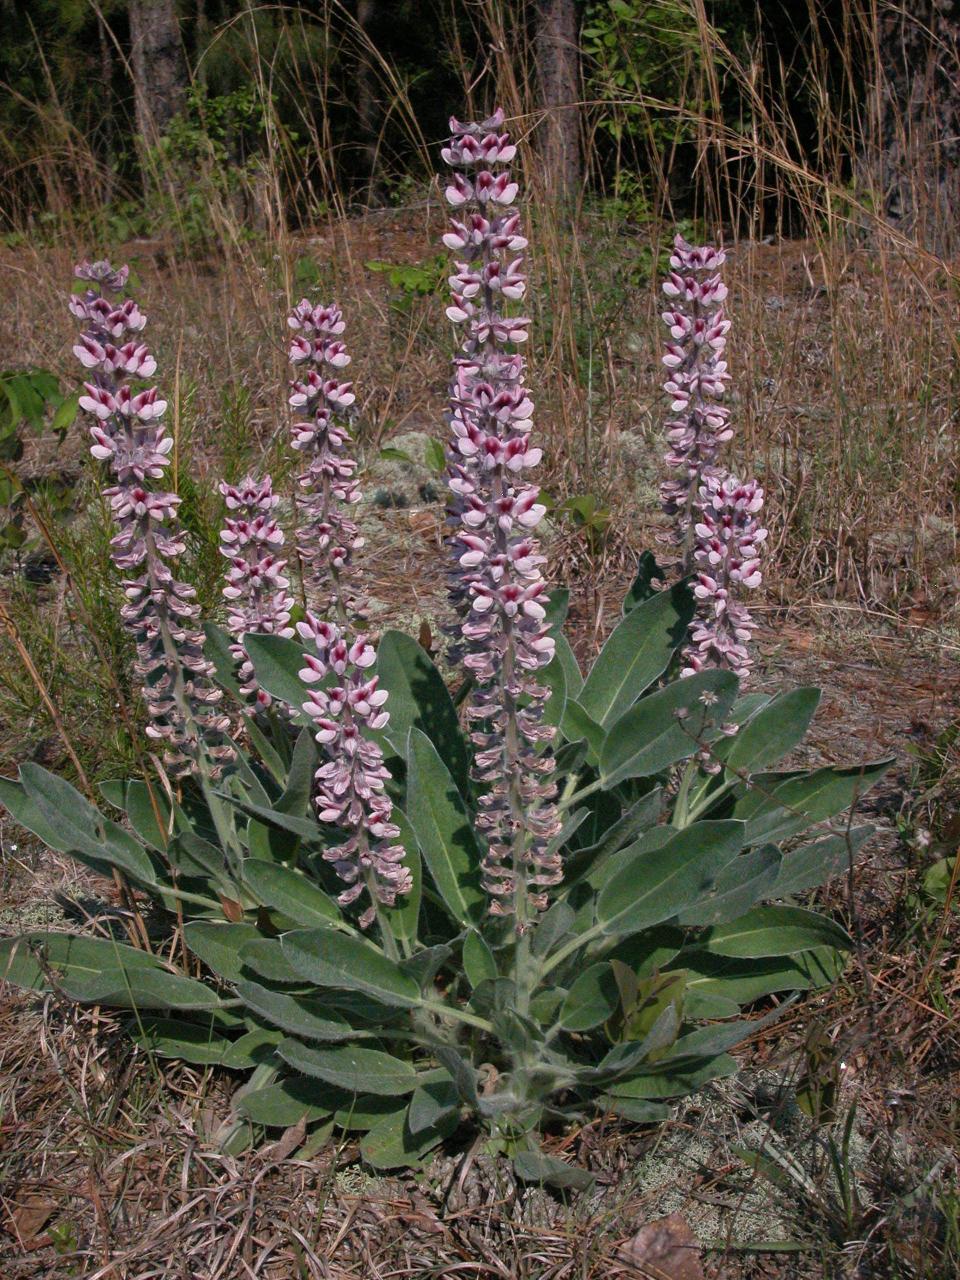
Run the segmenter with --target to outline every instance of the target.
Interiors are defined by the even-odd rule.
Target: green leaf
[[[580,974],[569,991],[560,1011],[559,1024],[567,1031],[586,1031],[603,1023],[614,1013],[619,1003],[619,990],[610,964],[604,961],[589,967]]]
[[[708,1082],[736,1074],[739,1068],[735,1059],[725,1053],[715,1057],[695,1061],[685,1060],[681,1065],[672,1068],[665,1064],[657,1063],[639,1072],[629,1079],[617,1081],[610,1089],[614,1098],[625,1098],[660,1099],[684,1096],[695,1092]]]
[[[0,940],[0,977],[20,987],[41,991],[50,989],[45,970],[51,971],[60,990],[79,1003],[96,1003],[127,1008],[197,1010],[218,1008],[220,1001],[216,993],[201,982],[167,970],[156,957],[115,941],[49,932],[36,932],[18,938]]]
[[[564,635],[560,634],[555,637],[555,655],[551,662],[540,674],[549,687],[554,688],[554,683],[550,675],[551,671],[555,666],[561,668],[563,673],[562,681],[566,697],[577,698],[583,686],[583,677],[575,655],[569,643]]]
[[[585,1191],[591,1189],[595,1182],[595,1176],[586,1170],[568,1164],[539,1151],[524,1151],[514,1156],[513,1163],[514,1172],[521,1181],[534,1184],[550,1186],[565,1190]]]
[[[580,1073],[581,1077],[592,1081],[616,1079],[634,1072],[645,1062],[658,1060],[676,1041],[681,1019],[681,1013],[676,1000],[668,987],[665,1000],[654,1002],[650,1010],[652,1020],[646,1031],[641,1031],[638,1023],[636,1034],[642,1038],[614,1045],[596,1067]]]
[[[100,782],[100,790],[109,803],[125,811],[134,831],[147,846],[162,854],[166,854],[170,817],[169,803],[158,785],[148,786],[147,782],[136,780],[118,781]]]
[[[244,970],[248,970],[269,981],[303,985],[303,979],[291,966],[282,949],[280,940],[263,938],[245,945],[241,953],[241,960]]]
[[[379,642],[376,668],[381,687],[389,692],[390,734],[403,743],[414,726],[430,739],[462,794],[468,794],[469,768],[467,747],[452,700],[441,676],[425,650],[413,638],[394,630],[388,630]]]
[[[46,847],[61,852],[65,851],[58,847],[58,836],[44,819],[36,804],[18,781],[4,777],[0,779],[0,801],[17,823],[26,830],[37,836]]]
[[[628,1122],[644,1124],[661,1122],[669,1118],[672,1110],[667,1104],[608,1096],[601,1099],[602,1104],[612,1112]]]
[[[687,1005],[690,1016],[706,1016],[694,1011],[699,998],[731,1000],[738,1005],[745,1005],[776,992],[804,990],[829,985],[843,969],[838,961],[839,953],[830,946],[784,957],[766,957],[754,960],[733,958],[714,955],[696,948],[680,954],[676,963],[683,966],[687,976]]]
[[[456,1085],[451,1079],[447,1078],[428,1082],[419,1086],[412,1095],[407,1113],[407,1127],[412,1136],[433,1128],[459,1110],[460,1100]]]
[[[266,860],[250,858],[244,861],[242,871],[244,885],[264,905],[280,912],[289,919],[300,925],[313,926],[343,922],[338,905],[303,873]]]
[[[310,1122],[331,1115],[336,1099],[327,1085],[297,1075],[243,1095],[237,1104],[239,1111],[254,1123],[270,1127],[289,1127],[303,1118]]]
[[[244,645],[250,659],[253,663],[258,684],[274,697],[278,699],[297,713],[302,714],[302,705],[306,697],[307,687],[301,682],[298,672],[305,667],[303,646],[292,639],[276,635],[249,634],[245,637]]]
[[[698,943],[705,950],[714,954],[744,959],[791,955],[823,946],[846,950],[852,948],[852,941],[846,931],[825,916],[796,907],[769,906],[756,908],[730,922],[710,929]]]
[[[221,1063],[223,1067],[233,1070],[249,1070],[261,1064],[276,1063],[276,1049],[283,1038],[281,1032],[268,1028],[257,1027],[231,1042],[224,1053]]]
[[[570,592],[568,588],[553,588],[550,592],[545,604],[545,623],[550,630],[559,634],[559,630],[566,620],[569,608]]]
[[[712,889],[702,898],[678,914],[678,922],[683,926],[698,926],[715,925],[736,919],[761,899],[773,897],[781,860],[780,853],[776,846],[768,845],[742,854],[724,868],[719,875]]]
[[[435,438],[430,438],[426,444],[424,454],[426,466],[438,474],[443,472],[446,467],[446,454],[443,444]]]
[[[133,1039],[142,1047],[164,1058],[177,1059],[200,1065],[220,1065],[232,1042],[214,1030],[210,1024],[205,1025],[172,1019],[147,1019],[132,1027]]]
[[[496,979],[498,975],[497,964],[489,947],[480,933],[474,929],[469,929],[466,935],[463,946],[463,964],[466,975],[472,987],[476,988],[482,981]]]
[[[305,727],[297,737],[286,778],[286,785],[274,808],[280,813],[295,816],[305,816],[311,812],[311,803],[314,791],[315,773],[318,762],[318,749],[312,729]]]
[[[575,923],[576,914],[571,906],[565,901],[561,899],[552,904],[536,924],[531,944],[531,954],[536,957],[543,957],[548,955],[558,943],[565,941]]]
[[[625,615],[658,593],[665,581],[664,571],[659,567],[653,554],[647,549],[640,556],[638,560],[636,576],[623,601],[621,612]],[[654,586],[657,581],[661,587]]]
[[[600,892],[597,903],[597,919],[606,935],[629,934],[665,920],[695,902],[711,889],[719,873],[740,851],[743,841],[743,824],[732,821],[698,822],[678,832],[661,847],[640,854],[621,870]]]
[[[431,741],[415,727],[410,729],[407,745],[407,816],[437,890],[456,921],[463,925],[480,924],[485,914],[486,898],[481,885],[480,872],[481,857],[472,822],[452,777]]]
[[[346,1045],[328,1049],[309,1048],[293,1038],[281,1042],[279,1050],[281,1056],[296,1070],[357,1094],[368,1093],[391,1097],[410,1094],[417,1088],[418,1080],[416,1073],[410,1064],[381,1051]]]
[[[415,943],[419,935],[419,922],[422,897],[422,861],[415,834],[404,812],[395,805],[393,809],[392,820],[400,832],[398,840],[405,850],[403,865],[410,871],[412,882],[410,892],[398,898],[394,906],[382,908],[394,936],[399,941]]]
[[[731,671],[705,670],[687,678],[676,681],[642,699],[615,722],[608,734],[600,758],[601,777],[604,787],[609,788],[628,778],[653,776],[672,764],[694,755],[709,726],[721,724],[725,719],[736,698],[738,683]],[[628,615],[627,622],[638,614],[638,610]]]
[[[657,823],[662,807],[662,788],[655,787],[621,814],[604,832],[600,839],[590,846],[577,850],[564,861],[564,882],[570,885],[599,869],[603,863],[627,845],[635,835],[652,827]]]
[[[79,410],[79,392],[67,396],[62,399],[53,416],[50,426],[52,432],[65,432],[73,425]]]
[[[840,768],[829,766],[807,773],[790,777],[774,786],[771,795],[755,790],[740,799],[734,807],[733,816],[743,818],[748,822],[746,844],[755,844],[780,839],[813,823],[830,818],[846,809],[868,790],[879,777],[889,769],[894,759],[890,758],[862,765]]]
[[[564,737],[568,742],[586,741],[588,749],[586,758],[590,764],[596,766],[599,762],[606,736],[603,729],[592,719],[579,702],[572,698],[566,700],[560,727]]]
[[[408,1123],[408,1113],[405,1109],[386,1116],[375,1126],[368,1131],[360,1145],[360,1152],[363,1159],[374,1168],[382,1169],[405,1168],[420,1168],[423,1157],[456,1127],[456,1113],[448,1111],[445,1115],[439,1116],[435,1124],[413,1134]]]
[[[692,595],[686,586],[680,584],[670,590],[658,593],[629,611],[610,636],[587,677],[578,699],[584,710],[604,728],[609,728],[666,669],[675,650],[683,640],[694,611]]]
[[[231,982],[239,981],[242,971],[241,950],[248,943],[262,936],[255,925],[244,923],[223,923],[204,921],[191,921],[184,925],[184,939],[189,949],[217,975]]]
[[[323,829],[312,819],[285,813],[275,808],[254,803],[227,792],[215,792],[219,797],[248,815],[309,840],[319,843],[325,843]]]
[[[730,741],[731,745],[724,753],[725,762],[732,769],[748,772],[768,767],[780,759],[801,742],[809,727],[820,701],[820,690],[815,688],[799,688],[780,695],[762,709]]]
[[[158,883],[156,867],[146,850],[124,829],[103,817],[82,795],[65,780],[32,763],[20,765],[20,780],[51,839],[50,847],[69,854],[107,876],[116,867],[142,886],[154,887]]]
[[[204,653],[213,663],[218,683],[240,703],[246,706],[248,698],[242,693],[237,675],[237,662],[229,647],[234,641],[223,629],[211,622],[204,622],[203,627],[205,638]]]
[[[567,703],[566,671],[555,655],[552,661],[540,672],[540,681],[550,692],[544,704],[542,718],[544,723],[557,727],[563,722]]]
[[[361,992],[390,1007],[413,1008],[422,1003],[418,985],[381,952],[367,942],[326,929],[296,930],[284,935],[280,941],[283,953],[298,974],[323,987]]]
[[[335,1122],[342,1130],[366,1132],[382,1123],[384,1119],[398,1113],[405,1114],[407,1102],[388,1095],[361,1095],[351,1094],[342,1090],[335,1090],[340,1099],[334,1117]]]
[[[306,1039],[332,1043],[369,1037],[370,1032],[356,1030],[337,1010],[327,1007],[321,1002],[310,998],[277,991],[242,978],[236,985],[237,994],[256,1015],[284,1031]]]
[[[832,835],[797,849],[783,856],[772,897],[783,898],[821,885],[833,877],[846,872],[862,846],[876,830],[871,824],[849,829],[848,833]]]

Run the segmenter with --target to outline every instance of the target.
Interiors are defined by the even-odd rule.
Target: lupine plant
[[[65,781],[30,763],[0,785],[3,805],[46,844],[124,882],[132,909],[152,898],[138,947],[124,941],[107,914],[97,933],[34,932],[1,944],[6,978],[25,987],[132,1010],[131,1035],[153,1052],[243,1073],[227,1138],[233,1149],[280,1125],[359,1133],[361,1156],[376,1168],[416,1165],[442,1143],[480,1142],[511,1159],[520,1178],[577,1187],[589,1174],[544,1153],[542,1135],[600,1114],[653,1123],[679,1098],[737,1070],[730,1050],[783,1007],[771,996],[823,986],[838,976],[851,941],[840,924],[797,903],[797,897],[847,866],[871,829],[831,823],[881,774],[886,762],[805,772],[775,767],[801,740],[819,702],[817,690],[741,694],[751,623],[738,593],[758,585],[761,491],[720,469],[731,417],[716,401],[726,382],[723,253],[678,242],[667,283],[671,406],[665,495],[680,561],[674,582],[645,554],[612,634],[586,674],[562,632],[566,593],[549,591],[536,529],[544,510],[532,475],[541,457],[521,350],[530,322],[518,312],[528,286],[511,143],[500,112],[476,125],[452,121],[445,194],[455,213],[444,242],[453,254],[449,316],[459,333],[447,420],[450,586],[458,671],[440,672],[417,642],[396,631],[368,634],[355,574],[362,543],[348,510],[360,494],[346,417],[353,403],[340,309],[303,300],[292,313],[294,447],[303,461],[289,563],[269,477],[224,482],[227,629],[197,627],[191,593],[168,568],[182,548],[175,494],[159,491],[170,453],[138,305],[123,295],[128,278],[103,262],[78,269],[85,291],[74,299],[96,459],[106,466],[117,524],[116,555],[124,586],[150,725],[169,750],[158,776],[101,786],[125,821],[109,820]],[[297,569],[305,607],[294,630],[287,588]],[[169,961],[173,934],[191,954],[182,968]]]

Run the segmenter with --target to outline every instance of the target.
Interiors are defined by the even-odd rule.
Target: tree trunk
[[[370,38],[370,29],[377,15],[377,0],[358,0],[357,21],[361,30],[356,85],[356,98],[362,161],[367,188],[367,203],[371,206],[381,205],[386,201],[384,185],[377,172],[379,139],[378,128],[379,113],[376,95],[376,77],[372,63],[371,52],[367,43]]]
[[[143,147],[153,146],[166,131],[171,119],[184,107],[188,78],[174,0],[129,0],[131,59],[134,81],[137,126]]]
[[[960,0],[898,0],[881,8],[878,37],[879,66],[873,96],[875,163],[883,214],[929,249],[947,253],[957,246],[960,212]]]
[[[535,56],[540,107],[546,115],[540,130],[545,184],[548,193],[559,201],[570,203],[576,200],[582,181],[580,130],[579,28],[575,0],[539,0],[538,26],[535,39]]]

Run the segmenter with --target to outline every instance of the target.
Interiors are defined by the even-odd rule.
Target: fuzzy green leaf
[[[236,985],[237,994],[252,1012],[285,1032],[310,1040],[333,1043],[368,1037],[372,1033],[356,1030],[340,1012],[306,996],[293,995],[278,991],[243,978]]]
[[[600,892],[597,902],[597,920],[606,935],[629,934],[661,922],[697,901],[712,888],[720,871],[739,853],[743,842],[743,824],[732,821],[696,823],[678,832],[661,847],[641,853],[624,867]]]
[[[20,765],[20,779],[26,793],[41,818],[44,829],[53,837],[51,848],[70,854],[102,874],[109,875],[115,867],[142,886],[153,887],[158,884],[157,869],[149,854],[129,832],[107,819],[65,780],[32,763]]]
[[[280,1055],[296,1070],[358,1095],[367,1093],[390,1097],[397,1097],[411,1093],[417,1088],[418,1078],[412,1066],[407,1062],[380,1051],[347,1045],[326,1049],[309,1048],[295,1039],[286,1039],[279,1046]]]
[[[781,898],[820,886],[833,877],[846,872],[862,846],[876,830],[872,825],[863,825],[843,834],[835,834],[792,851],[783,857],[772,896]]]
[[[412,637],[395,630],[387,630],[381,639],[377,651],[377,671],[381,687],[389,691],[390,733],[403,742],[412,727],[416,727],[430,739],[462,794],[468,791],[468,751],[453,702],[440,674],[427,653]]]
[[[670,765],[694,755],[709,726],[723,723],[735,700],[738,687],[736,677],[728,671],[706,670],[682,680],[678,680],[642,699],[615,722],[609,731],[600,758],[600,768],[603,785],[608,788],[628,778],[653,776]],[[639,609],[626,617],[625,622],[637,616]]]
[[[359,939],[321,928],[321,929],[291,931],[280,939],[283,953],[298,974],[321,987],[361,992],[390,1007],[413,1008],[421,1003],[420,991],[416,982],[373,946]]]
[[[189,949],[217,975],[231,982],[235,982],[240,978],[242,970],[241,951],[246,944],[262,936],[256,926],[246,923],[225,923],[205,921],[190,921],[184,927],[184,939]]]
[[[815,688],[799,688],[779,695],[766,705],[729,741],[730,745],[722,754],[729,768],[741,771],[751,771],[766,768],[778,761],[802,741],[817,709],[821,695],[820,690]]]
[[[321,1119],[331,1114],[336,1103],[336,1096],[329,1086],[301,1076],[294,1076],[245,1094],[238,1102],[238,1110],[255,1123],[270,1127],[289,1127],[304,1118],[308,1121]]]
[[[480,852],[473,825],[452,776],[430,740],[415,726],[409,733],[407,743],[407,817],[418,841],[423,857],[437,890],[456,921],[464,925],[479,924],[485,915],[486,901],[480,878]]]
[[[50,990],[45,970],[50,969],[58,988],[71,998],[81,1003],[96,1003],[126,1008],[195,1010],[214,1009],[221,1003],[216,993],[199,981],[168,971],[156,957],[115,941],[49,932],[36,932],[19,938],[0,940],[0,977],[18,986],[32,990]]]
[[[498,975],[497,965],[491,950],[482,936],[476,929],[469,929],[466,935],[463,946],[463,964],[466,975],[472,987],[476,988],[482,981],[496,979]]]
[[[567,1031],[587,1031],[607,1021],[619,1005],[619,990],[610,964],[605,961],[591,966],[581,973],[570,989],[560,1011],[559,1024]]]
[[[177,1059],[199,1065],[222,1065],[224,1057],[232,1043],[210,1026],[173,1019],[145,1019],[131,1028],[135,1042],[162,1058]]]
[[[611,634],[585,681],[578,700],[587,714],[607,730],[665,670],[677,646],[682,642],[693,613],[693,600],[688,588],[681,584],[668,591],[660,592],[631,609]]]
[[[343,922],[338,905],[303,873],[265,860],[250,858],[243,863],[243,883],[262,904],[280,912],[289,919],[303,926],[313,926]]]
[[[823,915],[795,907],[769,906],[756,908],[728,923],[711,928],[699,942],[701,948],[713,954],[745,959],[792,955],[825,945],[841,950],[851,949],[853,943],[844,929]]]
[[[715,925],[736,919],[760,900],[774,896],[781,859],[777,846],[767,845],[742,854],[726,866],[718,876],[712,889],[696,902],[678,914],[678,922],[684,926],[698,926]]]
[[[563,1190],[587,1191],[594,1185],[595,1176],[586,1170],[566,1163],[539,1151],[519,1152],[513,1159],[514,1172],[521,1181],[533,1184],[550,1186]]]
[[[292,709],[298,716],[302,717],[302,705],[306,698],[307,688],[299,678],[299,671],[305,667],[303,646],[293,639],[275,635],[257,634],[251,633],[245,637],[244,646],[250,659],[253,663],[258,684],[269,693]]]

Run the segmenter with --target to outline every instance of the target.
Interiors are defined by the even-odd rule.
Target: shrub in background
[[[156,1053],[247,1072],[225,1140],[234,1148],[305,1117],[322,1130],[360,1131],[363,1158],[378,1168],[414,1165],[459,1131],[478,1132],[526,1179],[579,1187],[590,1175],[544,1153],[543,1130],[609,1111],[634,1122],[662,1118],[673,1100],[737,1069],[729,1050],[762,1024],[741,1011],[770,995],[828,984],[841,970],[850,939],[838,924],[791,901],[846,866],[871,829],[844,827],[796,837],[845,810],[886,765],[777,771],[776,762],[799,743],[817,707],[817,690],[743,694],[751,621],[737,593],[759,584],[761,489],[721,471],[718,450],[730,435],[720,252],[676,243],[667,284],[669,443],[665,507],[675,515],[680,572],[696,571],[668,587],[652,556],[643,557],[620,621],[587,674],[562,634],[565,594],[548,592],[535,531],[545,509],[530,476],[540,459],[520,345],[526,339],[524,249],[510,164],[515,153],[499,112],[479,124],[452,123],[446,197],[456,213],[444,241],[455,257],[448,315],[462,334],[451,379],[448,453],[451,575],[464,723],[440,673],[414,639],[390,630],[375,643],[365,632],[357,559],[363,545],[348,512],[359,494],[348,426],[353,398],[340,310],[303,301],[291,315],[293,445],[302,457],[295,550],[308,607],[292,632],[288,570],[269,477],[225,484],[228,633],[196,619],[190,588],[175,579],[177,495],[159,491],[169,449],[140,312],[123,294],[126,274],[101,263],[77,269],[87,289],[71,303],[84,328],[76,353],[90,373],[82,404],[95,417],[93,453],[111,468],[115,545],[151,728],[168,753],[157,778],[103,784],[104,796],[128,821],[110,821],[62,780],[31,763],[0,785],[2,803],[47,845],[126,882],[135,902],[152,898],[166,916],[126,917],[135,947],[104,923],[97,934],[32,933],[1,944],[4,976],[21,986],[135,1011],[130,1034]],[[164,959],[172,926],[203,967],[196,978]]]

